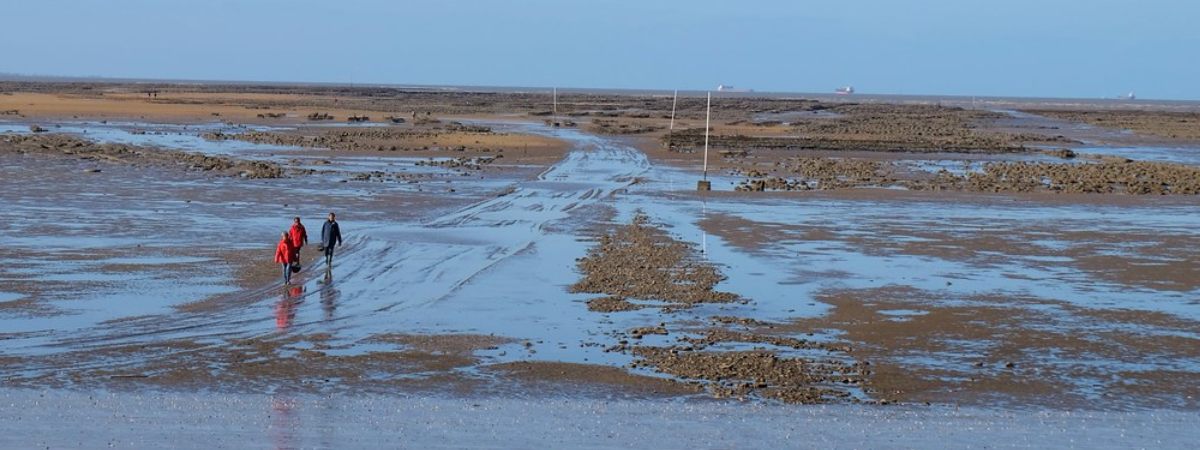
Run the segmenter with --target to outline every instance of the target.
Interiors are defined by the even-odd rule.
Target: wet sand
[[[527,402],[587,410],[613,397],[625,408],[663,415],[646,421],[678,421],[691,407],[760,427],[737,443],[778,443],[774,419],[823,410],[777,403],[835,403],[838,414],[821,426],[868,430],[883,421],[913,433],[913,420],[942,420],[946,440],[965,419],[946,405],[966,406],[973,421],[1034,431],[1040,425],[1012,420],[1010,411],[1055,416],[1072,410],[1136,412],[1129,416],[1099,412],[1079,425],[1111,429],[1115,420],[1139,430],[1171,409],[1189,419],[1197,407],[1200,327],[1196,197],[1034,193],[1005,194],[867,189],[848,184],[819,192],[736,192],[744,159],[771,164],[797,157],[945,161],[1051,157],[1032,147],[1014,152],[1008,140],[964,153],[874,151],[845,142],[879,141],[898,132],[865,122],[836,149],[716,147],[714,151],[747,151],[711,172],[716,192],[696,193],[697,154],[662,147],[660,130],[596,135],[589,126],[594,118],[660,127],[663,101],[591,95],[565,99],[576,127],[546,125],[535,95],[450,95],[438,109],[440,124],[323,127],[298,117],[258,118],[262,106],[368,114],[396,113],[405,93],[378,109],[328,109],[336,96],[292,92],[168,93],[156,103],[131,93],[76,94],[1,94],[37,104],[8,119],[17,142],[0,145],[8,244],[0,253],[0,353],[3,385],[18,407],[43,388],[64,403],[80,401],[77,392],[108,391],[114,404],[139,403],[153,393],[235,414],[255,415],[226,394],[292,394],[301,401],[389,402],[405,397],[432,404]],[[299,214],[313,236],[326,210],[337,211],[348,241],[331,267],[304,249],[306,268],[286,290],[268,259],[277,233]],[[781,126],[735,122],[793,120],[788,114],[813,114],[813,102],[740,99],[724,113],[722,127],[779,139]],[[959,140],[980,120],[1011,127],[1001,112],[967,113],[973,119],[936,122]],[[279,178],[244,177],[238,163],[279,167]],[[1185,159],[1194,150],[1182,142],[1154,154]],[[860,166],[815,162],[818,171],[854,173]],[[704,429],[688,426],[676,442],[707,439]],[[369,105],[372,98],[351,93],[337,103]],[[224,163],[196,170],[197,153]],[[26,138],[31,118],[51,131]],[[690,100],[681,116],[694,124],[698,106]],[[99,124],[107,113],[140,121]],[[622,422],[604,414],[598,428],[619,427]],[[435,93],[406,97],[432,107]],[[207,107],[233,123],[212,123]],[[538,150],[515,158],[522,142]],[[101,153],[65,151],[107,145]],[[847,108],[820,121],[857,114]]]
[[[321,396],[274,394],[227,395],[176,393],[129,393],[7,390],[0,390],[0,419],[23,432],[0,434],[0,445],[7,447],[59,447],[290,448],[369,447],[465,448],[521,447],[624,448],[644,446],[647,441],[666,449],[772,447],[862,448],[886,444],[907,447],[1017,448],[1050,447],[1127,448],[1133,446],[1176,447],[1189,442],[1197,420],[1193,414],[1177,412],[996,412],[967,408],[871,408],[832,406],[797,408],[735,403],[560,399],[551,401],[517,398],[462,399],[414,396]]]

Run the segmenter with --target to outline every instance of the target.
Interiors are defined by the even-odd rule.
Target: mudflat
[[[853,409],[892,408],[920,416],[960,406],[997,420],[1009,411],[1196,411],[1200,389],[1200,215],[1200,144],[1184,130],[1197,113],[1174,104],[1069,111],[1032,101],[955,105],[917,99],[715,97],[705,174],[703,97],[681,97],[672,118],[670,95],[560,92],[556,113],[547,93],[443,91],[361,87],[0,82],[0,220],[6,224],[0,255],[0,380],[15,393],[49,390],[66,397],[96,389],[126,395],[196,395],[219,404],[226,394],[432,399],[512,406],[508,402],[589,402],[615,398],[632,408],[707,408],[768,423],[778,414],[818,403],[856,417]],[[279,233],[301,216],[313,241],[330,211],[336,212],[346,241],[328,265],[311,242],[300,252],[304,268],[285,287],[271,258]],[[712,181],[712,192],[694,190],[701,176]]]

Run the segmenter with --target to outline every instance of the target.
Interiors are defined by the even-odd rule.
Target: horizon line
[[[750,90],[721,91],[710,89],[642,88],[496,85],[480,84],[437,84],[378,82],[250,80],[124,77],[89,75],[55,75],[0,72],[0,82],[82,83],[87,82],[117,84],[121,83],[138,84],[195,85],[232,85],[354,87],[369,87],[399,89],[454,90],[465,92],[498,93],[508,90],[520,93],[532,93],[543,90],[548,94],[554,89],[580,93],[602,91],[620,95],[631,95],[635,93],[658,94],[669,94],[677,90],[680,94],[691,93],[698,95],[708,92],[724,94],[733,97],[807,96],[840,98],[844,99],[882,97],[905,98],[941,98],[957,100],[1008,100],[1103,101],[1130,104],[1149,104],[1155,102],[1188,103],[1200,103],[1200,99],[1144,98],[1126,99],[1118,97],[1054,97],[986,94],[949,94],[865,92],[856,92],[848,95],[829,92],[784,91],[766,90],[760,91]]]

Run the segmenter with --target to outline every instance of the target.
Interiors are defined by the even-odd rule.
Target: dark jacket
[[[342,241],[342,237],[340,232],[340,228],[337,222],[326,220],[323,225],[321,234],[322,242],[322,247],[329,247],[335,245],[333,244],[341,245]]]

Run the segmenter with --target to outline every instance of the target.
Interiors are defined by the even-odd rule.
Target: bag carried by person
[[[302,268],[300,263],[298,262],[292,262],[290,268],[293,274],[294,273],[298,273]]]

